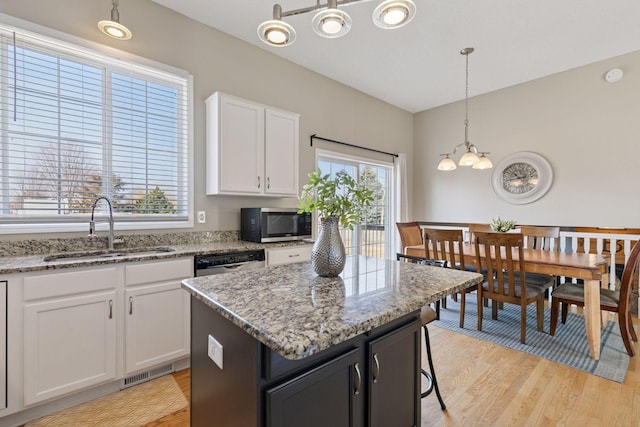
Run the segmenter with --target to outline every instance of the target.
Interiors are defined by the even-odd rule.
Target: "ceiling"
[[[157,3],[309,69],[408,111],[416,112],[464,99],[465,61],[460,49],[473,46],[476,50],[469,58],[469,97],[482,94],[640,49],[640,1],[636,0],[416,0],[416,17],[407,25],[395,30],[383,30],[374,25],[371,18],[373,10],[382,0],[366,0],[342,6],[351,16],[353,24],[350,32],[341,38],[327,39],[317,36],[310,27],[313,12],[282,18],[297,31],[297,38],[293,45],[286,47],[270,47],[258,39],[256,28],[262,22],[272,18],[273,5],[278,1],[284,12],[315,5],[315,0],[152,0]]]

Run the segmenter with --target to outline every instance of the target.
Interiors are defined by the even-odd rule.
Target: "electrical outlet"
[[[206,223],[206,212],[204,211],[198,211],[197,214],[197,219],[199,223]]]
[[[223,346],[212,336],[208,334],[208,355],[220,369],[223,369]]]

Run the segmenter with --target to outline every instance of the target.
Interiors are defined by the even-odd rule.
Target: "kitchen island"
[[[264,269],[188,279],[181,282],[191,295],[191,426],[201,426],[369,425],[373,426],[420,425],[420,329],[419,312],[422,306],[480,282],[483,276],[474,273],[374,258],[350,256],[340,277],[324,278],[316,275],[308,262],[269,267]]]

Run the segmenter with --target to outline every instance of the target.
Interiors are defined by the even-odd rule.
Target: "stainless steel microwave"
[[[311,238],[312,230],[311,213],[306,213],[298,214],[296,208],[241,208],[241,240],[262,243],[299,240]]]

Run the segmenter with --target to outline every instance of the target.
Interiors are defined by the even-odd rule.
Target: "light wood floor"
[[[482,341],[454,332],[432,326],[429,329],[436,372],[447,410],[441,412],[435,393],[422,400],[422,427],[445,426],[640,426],[640,344],[634,343],[637,356],[630,360],[628,373],[623,385],[502,346]],[[189,410],[188,408],[147,425],[152,426],[189,426]],[[172,374],[189,400],[189,369]],[[427,366],[426,357],[422,366]]]

